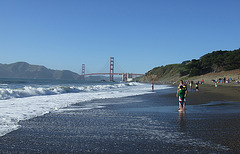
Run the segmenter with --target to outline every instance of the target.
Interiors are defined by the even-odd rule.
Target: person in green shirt
[[[181,79],[180,84],[178,88],[178,90],[176,96],[179,97],[179,110],[185,110],[186,101],[187,91],[187,87],[184,85],[182,80]]]

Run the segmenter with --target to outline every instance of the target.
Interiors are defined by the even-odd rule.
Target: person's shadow
[[[179,126],[179,131],[182,132],[186,132],[186,112],[184,111],[179,111],[179,122],[178,120]]]

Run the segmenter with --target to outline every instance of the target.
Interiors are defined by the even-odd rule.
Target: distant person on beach
[[[192,92],[193,81],[190,82],[190,88]]]
[[[152,92],[154,92],[154,83],[152,81]]]
[[[176,96],[179,97],[179,111],[182,107],[182,110],[184,108],[185,109],[186,102],[187,90],[187,86],[183,84],[183,80],[181,80],[179,86],[178,85],[178,90]],[[178,93],[181,92],[181,96],[182,96],[182,93],[183,95],[183,97],[181,97],[182,98],[180,100],[180,94]],[[181,100],[181,102],[183,103],[180,103],[180,101]]]
[[[186,92],[186,88],[182,87],[184,86],[182,85],[181,84],[180,89],[178,89],[177,93],[177,97],[179,97],[179,110],[182,111],[180,110],[185,110],[185,104]]]
[[[196,83],[196,87],[195,85],[196,88],[196,91],[199,91],[199,83]]]

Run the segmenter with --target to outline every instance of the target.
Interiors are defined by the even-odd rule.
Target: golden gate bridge
[[[85,73],[86,71],[85,64],[82,64],[82,73],[81,75],[84,80],[85,75],[86,76],[99,75],[109,75],[109,81],[114,81],[114,75],[121,75],[122,77],[122,81],[132,81],[134,77],[138,76],[142,76],[145,74],[129,73],[115,73],[114,70],[114,57],[110,57],[110,68],[108,73],[91,73],[87,74]]]

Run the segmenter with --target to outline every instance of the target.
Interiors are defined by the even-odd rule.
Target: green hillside
[[[214,73],[223,71],[227,71],[236,69],[240,69],[240,49],[236,49],[238,50],[230,51],[214,51],[205,55],[204,55],[198,59],[194,59],[187,61],[182,62],[182,64],[172,64],[155,68],[147,72],[143,77],[138,80],[142,82],[161,81],[175,81],[180,79],[181,78],[185,78],[202,75],[209,73]]]
[[[185,70],[185,65],[183,64],[171,64],[169,65],[158,67],[155,68],[146,73],[143,77],[138,80],[141,82],[158,81],[175,81],[177,77],[178,79],[179,77],[181,72]]]

